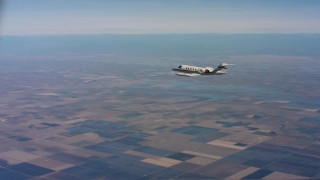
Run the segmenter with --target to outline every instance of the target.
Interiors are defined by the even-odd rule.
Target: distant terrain
[[[0,179],[24,179],[34,177],[41,177],[61,179],[169,179],[227,179],[289,179],[320,178],[320,48],[320,34],[201,34],[123,35],[107,34],[102,35],[20,36],[0,36],[0,144]],[[184,64],[203,66],[216,66],[222,62],[237,64],[228,68],[228,74],[222,76],[180,77],[171,72],[171,68]]]

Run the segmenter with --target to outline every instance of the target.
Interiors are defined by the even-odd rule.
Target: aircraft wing
[[[192,77],[196,76],[200,76],[202,74],[194,73],[189,73],[177,72],[176,75],[181,76]]]

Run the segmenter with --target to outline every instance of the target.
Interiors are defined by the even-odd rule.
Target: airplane
[[[210,67],[201,67],[185,65],[181,65],[176,68],[171,69],[176,72],[176,75],[181,76],[185,76],[190,77],[202,75],[222,75],[227,73],[226,70],[227,70],[229,65],[235,65],[233,64],[222,63],[217,67],[216,68]]]

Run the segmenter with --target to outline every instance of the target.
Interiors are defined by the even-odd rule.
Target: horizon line
[[[268,32],[264,33],[260,32],[241,32],[229,33],[231,32],[223,33],[214,32],[212,33],[76,33],[70,34],[72,33],[58,34],[2,34],[2,36],[0,32],[0,38],[3,37],[33,37],[38,36],[36,37],[43,36],[81,36],[88,35],[86,36],[103,35],[120,35],[118,36],[125,35],[173,35],[320,35],[320,32],[312,32],[314,33],[308,32],[291,32],[286,33],[282,32]]]

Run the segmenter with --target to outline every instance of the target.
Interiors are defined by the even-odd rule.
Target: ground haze
[[[320,178],[320,130],[320,81],[320,34],[203,34],[121,35],[99,35],[23,36],[6,36],[0,38],[0,144],[0,179],[25,179],[33,177],[64,179],[168,179],[291,179]],[[203,76],[190,78],[177,76],[170,69],[183,64],[202,66],[216,66],[223,62],[237,65],[228,68],[228,74],[220,76]]]

